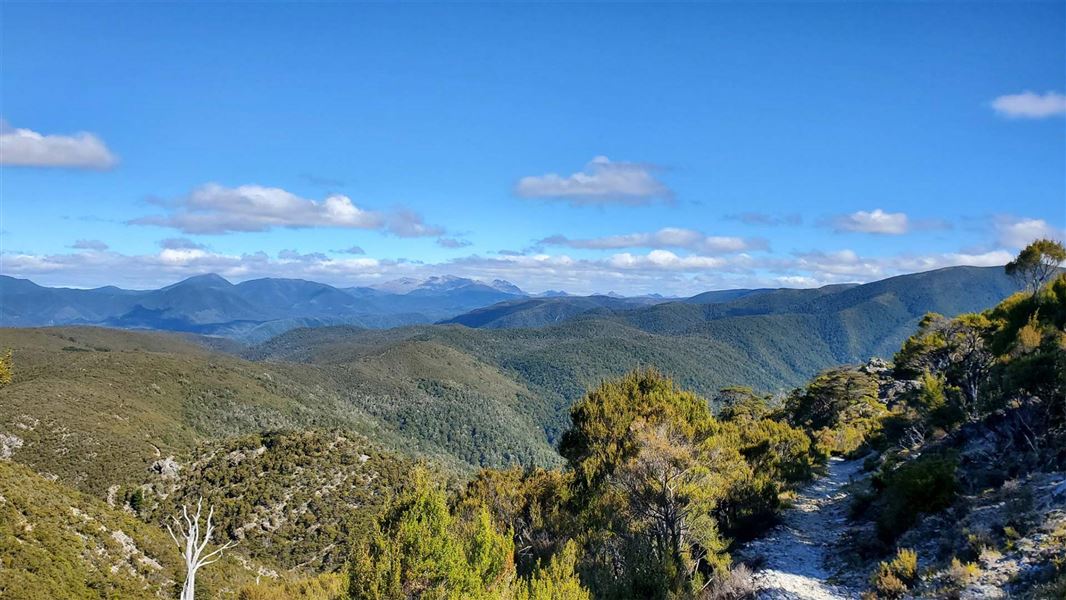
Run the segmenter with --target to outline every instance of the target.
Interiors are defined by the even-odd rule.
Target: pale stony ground
[[[837,545],[840,537],[847,529],[848,497],[843,488],[847,483],[860,475],[862,460],[847,461],[833,459],[829,462],[827,475],[816,480],[800,491],[790,507],[781,514],[781,523],[762,537],[747,544],[737,555],[747,562],[763,561],[754,575],[759,600],[839,600],[859,598],[862,590],[839,583],[829,583],[830,579],[844,568]]]

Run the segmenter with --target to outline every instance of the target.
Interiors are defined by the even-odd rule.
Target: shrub
[[[698,597],[701,600],[747,600],[755,597],[755,585],[752,571],[745,565],[741,564],[712,579]]]
[[[1066,573],[1061,573],[1052,581],[1036,587],[1033,591],[1032,597],[1042,599],[1047,598],[1051,599],[1058,598],[1066,598]]]
[[[884,561],[880,563],[877,571],[870,582],[880,597],[892,599],[902,598],[918,581],[918,574],[917,553],[910,549],[899,549],[895,558],[890,561]]]
[[[966,586],[980,575],[981,571],[979,566],[975,563],[964,563],[956,557],[952,559],[951,565],[948,570],[948,578],[951,583],[957,587],[961,588]]]
[[[293,581],[261,583],[247,585],[241,588],[238,594],[238,600],[340,600],[344,595],[346,580],[341,574],[329,573]]]
[[[886,541],[893,540],[913,525],[921,513],[934,513],[949,507],[956,497],[957,489],[956,473],[957,462],[954,457],[926,456],[908,463],[902,464],[893,471],[884,474],[874,480],[874,485],[880,489],[881,512],[877,521],[878,536]]]
[[[575,571],[577,564],[577,545],[572,541],[568,541],[557,555],[553,556],[547,564],[543,565],[534,572],[528,581],[520,581],[514,600],[591,600],[591,596],[588,590],[583,587]]]

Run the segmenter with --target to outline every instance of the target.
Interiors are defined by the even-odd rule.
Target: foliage
[[[348,433],[308,431],[272,432],[203,445],[197,455],[204,457],[180,470],[177,479],[137,488],[131,496],[131,502],[147,488],[151,497],[159,496],[145,512],[149,519],[160,523],[184,504],[195,503],[201,496],[206,504],[216,507],[215,522],[228,537],[241,540],[241,551],[253,557],[268,559],[285,568],[300,567],[331,571],[342,567],[354,545],[362,540],[383,509],[388,495],[404,481],[412,466],[409,460],[373,448],[368,442]]]
[[[723,421],[756,421],[770,417],[772,411],[770,400],[766,397],[758,395],[752,388],[743,385],[724,388],[718,392],[714,399],[714,404],[717,408],[718,412],[716,416]]]
[[[981,571],[979,565],[972,562],[967,563],[959,560],[957,557],[953,557],[947,574],[949,581],[955,586],[959,588],[964,587],[979,576]]]
[[[9,349],[5,355],[0,356],[0,386],[5,386],[9,384],[13,381],[13,370],[12,351]]]
[[[1066,393],[1066,383],[1063,376],[1064,359],[1066,352],[1064,331],[1066,327],[1066,274],[1061,274],[1033,295],[1018,294],[1009,298],[990,311],[990,317],[998,326],[991,338],[991,350],[1000,357],[998,367],[992,374],[997,393],[1001,395],[1011,392],[1023,392],[1047,398],[1062,398]]]
[[[318,575],[289,581],[256,583],[247,585],[241,588],[238,594],[238,600],[341,600],[345,595],[346,581],[343,575],[336,573],[325,573]]]
[[[481,510],[474,522],[457,521],[449,511],[445,492],[431,482],[424,471],[415,470],[410,483],[383,516],[374,535],[357,549],[350,565],[349,596],[357,599],[428,598],[505,598],[514,579],[513,542],[511,535],[499,533],[493,526],[487,511]]]
[[[917,391],[915,402],[920,418],[934,427],[949,431],[965,419],[965,415],[958,403],[949,400],[948,394],[957,390],[949,389],[943,375],[934,375],[927,370],[920,379],[920,386]]]
[[[578,532],[577,520],[569,509],[571,497],[572,473],[568,471],[536,469],[524,471],[518,468],[481,470],[463,489],[457,500],[457,512],[464,518],[471,518],[482,509],[487,510],[498,530],[513,529],[516,549],[516,564],[519,574],[528,575],[540,564],[559,552],[563,542]]]
[[[1008,263],[1005,268],[1006,273],[1022,282],[1028,289],[1035,293],[1048,281],[1053,277],[1060,267],[1066,260],[1066,248],[1062,243],[1048,239],[1038,239],[1026,246],[1015,259]]]
[[[917,555],[915,551],[908,549],[899,549],[895,558],[890,561],[881,562],[871,580],[872,585],[880,597],[890,599],[902,598],[918,582],[918,572]]]
[[[716,436],[729,447],[737,449],[749,467],[740,478],[733,482],[727,494],[717,505],[715,514],[723,533],[733,538],[748,539],[763,531],[773,520],[780,506],[779,495],[784,490],[807,481],[824,458],[815,448],[807,432],[783,422],[765,418],[755,421],[742,419],[718,422]]]
[[[591,600],[592,596],[581,584],[576,572],[578,557],[577,545],[572,541],[567,541],[559,553],[551,557],[547,564],[542,564],[527,581],[523,581],[518,584],[514,600]]]
[[[958,461],[952,456],[927,455],[910,462],[906,462],[875,476],[872,481],[875,489],[880,492],[879,508],[880,512],[877,521],[878,536],[886,541],[891,541],[913,524],[921,513],[933,513],[947,508],[954,501],[957,491],[956,470]]]
[[[173,582],[181,580],[184,573],[179,554],[164,529],[143,522],[88,495],[47,479],[16,463],[0,460],[0,597],[12,600],[111,598],[176,597],[178,590]],[[246,561],[247,569],[237,554],[228,554],[200,576],[198,590],[203,598],[232,598],[238,587],[254,580],[254,570],[262,563]]]
[[[750,469],[737,449],[713,434],[715,422],[705,400],[689,392],[679,391],[672,382],[654,370],[642,370],[603,384],[588,393],[571,411],[573,427],[565,433],[560,450],[574,474],[577,502],[591,537],[586,548],[594,581],[615,581],[618,596],[690,592],[700,578],[723,569],[728,563],[713,512],[735,481],[744,478]],[[616,555],[631,557],[620,575],[611,566]]]
[[[934,314],[927,315],[922,321],[918,332],[906,341],[901,349],[895,356],[895,368],[898,375],[905,377],[918,377],[927,372],[935,373],[944,378],[949,389],[957,390],[951,410],[960,410],[969,418],[975,418],[982,408],[980,402],[987,379],[995,363],[995,356],[991,350],[989,341],[995,331],[996,324],[987,315],[970,313],[951,319]]]
[[[822,372],[804,388],[796,390],[786,400],[785,409],[791,424],[809,431],[820,451],[827,453],[849,455],[860,449],[880,428],[880,419],[886,414],[886,407],[879,399],[878,382],[877,377],[863,370],[852,367],[839,367]]]

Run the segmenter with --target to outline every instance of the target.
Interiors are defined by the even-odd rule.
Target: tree
[[[440,599],[501,599],[509,591],[514,579],[513,534],[497,532],[486,509],[480,509],[472,522],[458,521],[449,511],[446,494],[432,482],[424,470],[418,469],[412,475],[410,484],[382,517],[375,535],[357,550],[351,562],[349,574],[349,597],[363,600],[397,600],[411,598]]]
[[[13,379],[12,356],[12,352],[9,350],[6,355],[0,356],[0,386],[5,386],[11,383]]]
[[[1057,272],[1060,267],[1066,260],[1066,248],[1062,243],[1048,239],[1038,239],[1022,250],[1016,258],[1005,266],[1006,273],[1016,279],[1034,294],[1042,288]]]
[[[518,588],[515,595],[516,600],[591,600],[591,595],[587,589],[583,587],[575,571],[578,560],[577,553],[577,545],[572,541],[567,541],[560,552],[550,558],[550,562],[541,565],[527,582],[523,582]]]
[[[980,394],[995,363],[995,356],[988,345],[996,327],[986,314],[969,313],[950,319],[933,313],[923,318],[918,332],[906,341],[895,357],[897,375],[920,378],[927,372],[935,376],[943,377],[948,385],[955,387],[961,394],[958,407],[970,418],[975,418],[980,407]]]
[[[771,408],[768,398],[758,395],[750,387],[732,386],[720,390],[715,398],[715,405],[718,411],[717,416],[720,420],[757,420],[770,416]]]
[[[560,550],[563,543],[578,531],[573,516],[567,509],[569,505],[572,473],[559,470],[533,469],[526,470],[516,467],[505,469],[483,469],[467,485],[458,499],[456,510],[460,518],[473,519],[480,510],[487,510],[498,530],[512,529],[514,534],[516,568],[521,576],[532,573],[538,566]]]
[[[849,408],[866,406],[878,402],[878,385],[876,377],[863,371],[850,367],[837,367],[823,372],[810,382],[805,389],[797,390],[787,399],[786,404],[790,420],[794,426],[801,426],[813,431],[825,428],[836,428],[847,414]]]
[[[224,550],[233,547],[236,543],[229,541],[204,555],[204,551],[210,543],[214,528],[212,521],[215,508],[210,508],[206,519],[205,528],[201,531],[202,497],[197,501],[197,508],[194,516],[190,518],[187,506],[183,505],[181,521],[177,516],[171,516],[178,533],[168,524],[167,529],[175,543],[182,552],[186,567],[186,577],[180,597],[181,600],[194,600],[196,574],[199,569],[220,560]]]
[[[727,546],[721,539],[712,513],[720,500],[726,496],[736,469],[743,469],[743,462],[736,449],[723,447],[710,440],[703,444],[685,435],[684,431],[665,423],[653,426],[636,422],[637,438],[642,450],[619,468],[610,485],[623,496],[626,516],[640,534],[647,537],[657,562],[666,568],[673,590],[685,590],[688,583],[698,578],[701,566],[716,570],[729,562],[721,556]]]
[[[946,335],[951,363],[948,374],[956,380],[964,395],[963,409],[970,418],[976,418],[980,405],[980,390],[987,381],[990,372],[995,363],[995,357],[988,347],[987,341],[991,336],[995,326],[985,314],[962,314],[951,322]]]
[[[586,537],[586,555],[604,589],[616,585],[618,597],[665,597],[669,595],[691,595],[703,577],[717,571],[729,561],[713,515],[717,502],[727,494],[733,482],[750,472],[736,448],[713,436],[715,423],[705,399],[677,389],[672,382],[654,370],[634,371],[620,380],[602,383],[571,408],[572,427],[564,434],[561,450],[574,474],[575,503],[583,515]]]

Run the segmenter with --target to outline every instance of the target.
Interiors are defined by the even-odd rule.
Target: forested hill
[[[428,356],[447,356],[451,362],[444,376],[461,390],[468,388],[478,372],[488,372],[523,392],[524,401],[505,403],[542,426],[550,442],[555,442],[570,403],[589,387],[641,365],[655,365],[688,388],[708,396],[728,385],[746,385],[769,392],[788,390],[826,367],[891,355],[927,311],[952,315],[989,308],[1018,288],[999,268],[960,267],[898,277],[862,286],[840,286],[810,290],[778,290],[756,293],[721,304],[668,303],[635,310],[588,313],[548,327],[507,329],[473,328],[453,325],[419,326],[380,331],[339,327],[293,330],[245,352],[246,359],[313,363],[334,378],[337,386],[354,385],[359,374],[387,369],[396,380],[419,381],[417,365],[426,363]]]
[[[504,328],[537,327],[556,324],[574,318],[613,318],[651,332],[664,333],[684,333],[698,328],[705,322],[730,317],[758,315],[803,314],[821,315],[850,310],[860,316],[876,317],[886,313],[878,305],[897,315],[914,315],[926,311],[954,314],[987,308],[1017,289],[1017,284],[1003,273],[1001,267],[950,267],[932,271],[903,275],[865,284],[836,284],[810,289],[744,289],[713,291],[674,301],[650,298],[612,298],[606,296],[516,299],[477,309],[442,322],[478,328]]]
[[[573,296],[538,298],[527,298],[505,301],[471,311],[455,317],[441,321],[440,324],[457,324],[478,328],[504,328],[537,327],[558,323],[594,311],[616,311],[636,308],[656,304],[665,300],[653,297],[621,298],[603,295],[592,296]]]

